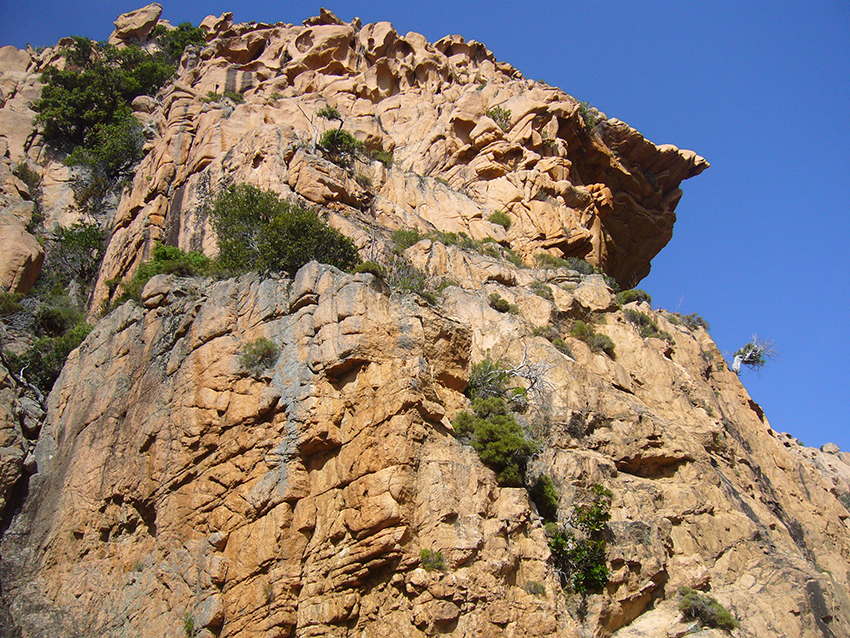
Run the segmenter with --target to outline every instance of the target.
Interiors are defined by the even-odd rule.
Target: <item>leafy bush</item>
[[[507,394],[507,386],[510,376],[502,365],[487,358],[472,366],[470,371],[467,390],[467,394],[470,399],[495,397],[504,398]]]
[[[74,144],[91,147],[96,143],[95,136],[102,136],[102,127],[118,122],[131,114],[130,102],[139,95],[152,95],[170,78],[175,69],[167,63],[157,59],[135,46],[129,46],[119,50],[110,45],[94,43],[87,38],[74,37],[72,47],[66,52],[70,67],[61,71],[51,66],[42,74],[43,90],[40,98],[32,105],[37,114],[36,123],[40,125],[45,139],[66,138]]]
[[[25,378],[39,389],[45,395],[49,393],[59,375],[70,352],[79,346],[92,329],[87,323],[80,322],[60,336],[38,338],[27,351],[20,355],[6,354],[12,372],[17,376],[23,372]]]
[[[203,46],[206,42],[205,32],[200,28],[192,26],[190,22],[182,22],[173,29],[168,29],[163,25],[158,25],[151,31],[151,36],[160,48],[160,54],[167,63],[175,63],[179,61],[185,49],[189,46]]]
[[[574,356],[572,351],[568,344],[560,337],[557,337],[551,340],[551,342],[559,351],[571,358],[575,357]]]
[[[522,486],[527,462],[529,458],[540,446],[537,442],[527,437],[511,412],[506,401],[497,397],[474,399],[472,403],[473,413],[463,412],[458,415],[453,423],[457,436],[471,445],[478,453],[482,461],[497,473],[497,480],[501,486]]]
[[[455,286],[459,285],[457,281],[447,278],[443,278],[440,282],[436,289],[436,294],[442,294],[448,287]]]
[[[330,129],[324,133],[319,143],[319,147],[330,161],[342,167],[346,168],[350,167],[357,156],[365,152],[365,148],[362,142],[358,141],[350,132],[341,129]]]
[[[498,106],[496,106],[486,111],[486,115],[492,119],[499,127],[503,132],[510,129],[511,111]]]
[[[518,306],[509,302],[496,293],[491,293],[488,297],[489,305],[491,307],[499,312],[504,313],[517,314],[519,310]]]
[[[559,501],[559,494],[551,478],[547,475],[541,474],[529,490],[530,497],[535,503],[540,514],[544,521],[556,521]]]
[[[423,237],[418,230],[412,229],[400,229],[393,232],[391,236],[392,240],[394,243],[394,250],[397,252],[402,252],[420,241]]]
[[[240,272],[252,270],[261,272],[284,271],[291,274],[313,259],[350,271],[361,261],[352,241],[322,221],[315,212],[291,205],[281,200],[275,192],[262,190],[246,184],[239,184],[220,191],[213,201],[209,213],[219,239],[219,261],[223,267]]]
[[[325,106],[317,112],[317,116],[328,120],[335,121],[342,121],[342,116],[338,109],[334,107],[329,106]]]
[[[259,338],[245,345],[239,358],[239,363],[241,367],[247,371],[253,376],[258,376],[265,370],[275,365],[280,353],[280,347],[270,340],[266,338]]]
[[[619,304],[624,305],[633,302],[646,302],[650,304],[652,303],[651,296],[642,289],[630,289],[621,292],[616,295],[616,299]]]
[[[688,587],[682,587],[679,592],[682,597],[679,603],[678,609],[683,615],[685,619],[699,620],[705,626],[731,631],[739,627],[740,623],[733,615],[714,598],[703,594]]]
[[[510,227],[512,222],[510,216],[506,213],[502,211],[496,211],[489,217],[489,221],[496,224],[503,226],[507,231]]]
[[[443,556],[440,551],[434,551],[427,549],[422,549],[420,552],[420,561],[423,568],[427,571],[439,571],[444,572],[448,570]]]
[[[610,575],[606,562],[606,544],[602,534],[610,516],[609,512],[612,496],[610,491],[597,484],[591,487],[590,501],[577,505],[569,522],[570,527],[559,528],[555,525],[547,525],[551,557],[564,588],[583,595],[590,592],[599,592],[608,582]]]

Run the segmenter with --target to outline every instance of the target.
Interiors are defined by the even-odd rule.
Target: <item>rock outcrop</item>
[[[204,207],[210,194],[231,183],[247,182],[311,206],[356,243],[363,258],[393,262],[392,230],[411,228],[428,235],[401,255],[426,278],[431,296],[406,293],[370,273],[350,274],[312,261],[291,277],[250,274],[222,281],[161,275],[150,279],[140,296],[107,314],[69,358],[43,410],[11,376],[0,370],[0,636],[298,636],[684,636],[699,628],[676,609],[681,586],[711,593],[742,622],[736,636],[827,638],[850,635],[850,458],[838,449],[812,450],[773,430],[704,329],[684,327],[675,316],[638,302],[626,306],[658,324],[660,337],[641,337],[603,277],[560,268],[536,269],[503,258],[510,247],[531,266],[536,253],[583,257],[628,286],[647,274],[651,260],[671,237],[681,182],[708,167],[695,153],[650,143],[630,127],[583,105],[558,89],[527,80],[480,44],[452,36],[431,44],[415,32],[401,36],[388,24],[345,23],[326,10],[301,25],[234,24],[231,13],[203,20],[207,46],[185,52],[176,78],[155,97],[132,102],[150,138],[147,153],[108,221],[109,241],[90,316],[160,243],[215,254],[218,246]],[[612,491],[611,518],[604,527],[610,582],[587,597],[562,591],[541,517],[526,488],[500,486],[493,471],[454,433],[453,419],[470,406],[466,392],[471,365],[485,359],[534,368],[537,382],[519,422],[542,445],[529,463],[529,475],[549,474],[558,490],[557,519],[564,525],[595,484]],[[3,212],[24,224],[33,197],[11,169],[24,164],[40,176],[45,227],[75,218],[68,169],[32,128],[33,113],[16,96],[39,89],[36,72],[50,61],[62,63],[60,50],[17,54],[4,48],[0,124]],[[317,114],[332,106],[365,150],[349,167],[331,163],[319,146],[324,132],[341,125]],[[149,35],[162,9],[152,5],[115,22],[122,43]],[[569,332],[579,319],[614,342],[613,352],[599,351]],[[245,360],[246,346],[262,338],[272,341],[280,352],[259,366]],[[421,559],[423,549],[440,555],[445,569]],[[497,210],[509,216],[510,225],[489,221]],[[8,131],[5,123],[21,117],[27,126]]]

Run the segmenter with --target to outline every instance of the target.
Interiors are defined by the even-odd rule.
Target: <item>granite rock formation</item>
[[[145,157],[105,224],[111,236],[89,311],[92,319],[113,291],[107,281],[130,276],[158,242],[216,254],[216,238],[203,207],[210,194],[231,183],[247,182],[315,207],[329,223],[354,239],[364,259],[393,259],[392,230],[411,227],[428,236],[402,252],[435,293],[429,298],[395,289],[371,273],[349,274],[312,261],[291,277],[250,274],[222,281],[159,275],[148,281],[138,303],[130,301],[106,314],[71,357],[42,407],[10,373],[0,372],[0,636],[430,636],[684,636],[699,628],[676,609],[683,585],[712,594],[742,622],[733,636],[829,638],[850,635],[850,457],[837,449],[812,450],[773,430],[705,331],[640,301],[621,307],[602,274],[583,275],[566,268],[530,268],[503,258],[508,246],[532,266],[535,253],[584,257],[627,287],[639,281],[672,234],[680,182],[708,167],[697,154],[647,142],[635,129],[587,108],[558,89],[525,79],[481,45],[452,35],[432,44],[414,32],[401,36],[388,24],[344,23],[326,10],[301,25],[234,24],[230,14],[203,20],[207,45],[184,53],[177,77],[156,96],[133,103],[150,136]],[[486,358],[512,366],[533,365],[539,383],[519,421],[542,444],[528,471],[551,476],[559,492],[558,519],[565,523],[596,483],[612,491],[611,519],[604,528],[611,579],[602,591],[585,597],[561,591],[542,519],[524,487],[502,487],[473,449],[454,436],[453,419],[470,405],[465,393],[471,365]],[[38,91],[38,70],[63,60],[59,47],[39,53],[1,50],[3,101],[0,126],[3,216],[29,209],[30,193],[10,171],[23,162],[42,175],[40,203],[48,225],[73,222],[72,174],[32,127],[32,114],[16,96]],[[324,131],[340,126],[317,115],[326,106],[339,110],[345,127],[383,162],[363,154],[348,168],[330,162],[318,146]],[[144,39],[159,19],[161,6],[116,20],[115,40]],[[568,330],[581,319],[615,343],[614,355],[595,350]],[[245,346],[260,338],[272,340],[281,352],[262,367],[245,365]],[[670,338],[642,337],[624,310],[645,313]],[[480,250],[453,244],[436,231],[496,242]],[[420,551],[440,552],[446,569],[426,569]],[[509,228],[488,220],[498,210],[510,216]],[[508,313],[492,307],[493,294],[507,301]]]

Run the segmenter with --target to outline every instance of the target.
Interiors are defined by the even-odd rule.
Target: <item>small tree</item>
[[[767,359],[774,359],[776,355],[776,350],[773,341],[764,341],[759,339],[757,335],[753,335],[752,340],[744,346],[735,351],[732,369],[736,374],[740,374],[741,364],[745,365],[758,372],[766,363]]]

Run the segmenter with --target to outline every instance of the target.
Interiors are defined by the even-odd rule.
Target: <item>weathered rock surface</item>
[[[389,256],[389,232],[402,227],[495,240],[481,252],[426,238],[403,254],[440,292],[435,301],[393,291],[371,274],[350,275],[313,262],[291,279],[248,275],[225,281],[157,276],[149,281],[138,304],[129,302],[103,318],[69,360],[49,397],[46,414],[0,368],[0,635],[21,636],[429,636],[682,636],[699,629],[676,611],[680,586],[708,591],[742,620],[735,636],[827,638],[850,635],[850,457],[837,449],[812,450],[773,430],[703,329],[691,331],[640,303],[673,341],[640,338],[600,275],[519,267],[499,257],[509,245],[529,262],[537,251],[585,257],[628,285],[640,279],[671,236],[680,183],[708,166],[691,152],[653,144],[625,124],[597,113],[602,123],[589,131],[576,100],[558,89],[530,82],[479,44],[452,35],[432,44],[414,32],[401,36],[388,24],[345,23],[326,10],[301,25],[234,24],[232,13],[203,20],[208,45],[184,54],[177,79],[157,96],[133,102],[136,115],[156,131],[144,159],[109,220],[111,237],[93,308],[109,295],[108,279],[130,276],[158,241],[215,255],[217,242],[202,207],[211,192],[242,180],[319,208],[329,223],[353,238],[365,259]],[[594,483],[613,492],[612,517],[606,529],[610,584],[583,602],[560,591],[541,520],[525,489],[501,487],[473,449],[453,437],[452,419],[464,408],[469,365],[486,357],[509,364],[534,363],[543,380],[521,422],[543,444],[530,469],[553,477],[560,494],[558,517],[564,522]],[[0,50],[0,178],[24,161],[41,175],[45,226],[75,219],[68,169],[32,129],[31,102],[43,64],[62,63],[60,50],[28,53]],[[333,125],[316,115],[326,105],[338,108],[348,129],[371,150],[392,153],[392,163],[357,159],[350,171],[326,160],[316,142]],[[25,226],[33,203],[25,184],[2,177],[3,211]],[[274,365],[252,375],[240,359],[245,345],[264,336],[282,349]],[[120,41],[145,38],[162,9],[152,5],[115,22]],[[568,334],[575,319],[587,320],[616,344],[611,358]],[[419,557],[423,548],[442,553],[448,571],[425,571]],[[570,355],[534,333],[541,326],[565,340]],[[494,292],[516,307],[517,313],[496,312],[487,300]],[[240,92],[246,102],[202,99],[226,91]],[[511,216],[509,229],[488,220],[497,209]]]

